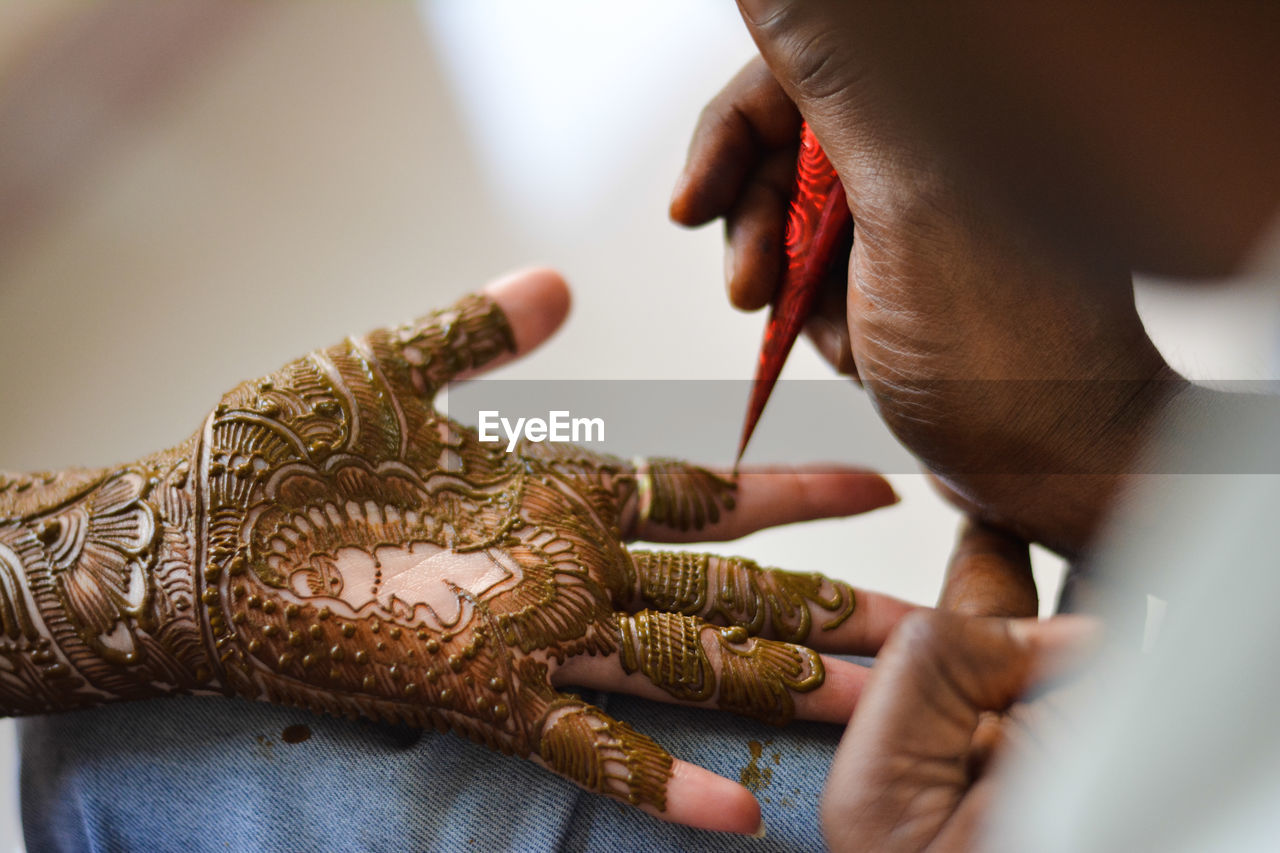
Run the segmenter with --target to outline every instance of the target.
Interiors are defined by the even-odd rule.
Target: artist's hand
[[[14,711],[37,711],[168,692],[220,691],[327,712],[453,730],[492,747],[537,761],[589,789],[627,801],[666,819],[714,829],[752,833],[759,824],[759,807],[745,787],[674,759],[652,740],[558,687],[576,685],[728,710],[781,725],[792,718],[847,720],[866,671],[818,651],[860,652],[876,647],[909,606],[817,575],[762,569],[742,558],[627,549],[628,540],[687,541],[734,538],[767,525],[867,511],[895,500],[884,479],[862,471],[745,471],[737,482],[675,460],[651,459],[637,465],[565,444],[525,444],[513,453],[434,411],[432,398],[447,382],[527,351],[549,336],[567,313],[568,293],[560,277],[546,271],[523,274],[407,325],[379,330],[311,354],[226,394],[191,443],[119,469],[0,481],[0,591],[29,588],[44,622],[22,608],[29,598],[1,595],[0,629],[21,640],[0,650],[27,663],[0,670],[0,698]]]
[[[996,531],[966,522],[955,551],[938,611],[913,613],[901,622],[884,646],[837,753],[827,781],[821,811],[824,834],[832,851],[955,851],[975,849],[999,784],[999,767],[1011,751],[1029,749],[1034,741],[1026,733],[1043,723],[1058,695],[1050,693],[1030,702],[1020,701],[1027,688],[1095,633],[1096,624],[1080,617],[1061,617],[1038,623],[1034,618],[1036,601],[1025,544]]]
[[[1137,318],[1128,271],[1086,265],[995,213],[976,189],[915,141],[877,85],[876,74],[839,50],[838,30],[810,40],[786,31],[787,22],[804,16],[783,14],[753,31],[765,59],[752,61],[704,110],[671,206],[672,218],[691,226],[722,216],[727,224],[729,297],[739,308],[756,309],[771,301],[782,261],[785,210],[793,179],[795,148],[801,113],[808,120],[842,178],[857,227],[847,270],[839,269],[807,331],[829,362],[862,381],[890,428],[940,480],[947,495],[971,512],[1069,554],[1078,553],[1093,533],[1166,397],[1181,388],[1156,351]],[[830,58],[812,77],[813,57],[802,46]],[[795,3],[807,11],[823,4]]]

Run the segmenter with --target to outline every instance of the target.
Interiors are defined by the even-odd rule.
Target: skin
[[[1018,224],[993,215],[975,190],[895,133],[887,120],[858,116],[860,150],[841,173],[856,226],[846,274],[830,281],[807,331],[827,360],[859,380],[891,430],[934,474],[946,495],[968,512],[1073,557],[1082,553],[1100,524],[1165,404],[1189,389],[1153,347],[1136,313],[1129,271],[1060,254]],[[672,217],[689,226],[724,216],[732,271],[728,284],[731,302],[751,310],[770,301],[777,283],[785,203],[799,114],[762,60],[754,60],[708,105],[700,118],[672,205]]]
[[[857,226],[847,275],[834,281],[809,332],[831,363],[862,381],[895,433],[922,458],[946,494],[975,515],[1073,556],[1082,553],[1128,486],[1137,453],[1174,398],[1208,407],[1230,401],[1174,377],[1149,343],[1133,308],[1129,270],[1197,277],[1224,275],[1245,265],[1280,208],[1280,116],[1272,106],[1280,80],[1280,10],[1274,4],[1026,3],[943,4],[810,0],[739,0],[740,9],[764,60],[746,68],[704,111],[672,203],[672,218],[689,226],[723,216],[729,244],[725,270],[733,303],[758,309],[773,298],[798,117],[808,120],[842,178]],[[904,620],[883,648],[833,767],[822,812],[832,849],[972,850],[996,786],[989,758],[1018,714],[1011,713],[1045,657],[1079,644],[1092,629],[1066,618],[1045,623],[985,618],[1034,614],[1034,592],[1017,539],[977,526],[963,534],[942,599],[945,610]]]
[[[557,274],[534,270],[496,284],[447,310],[322,349],[226,393],[190,441],[117,468],[0,477],[0,702],[8,713],[40,713],[180,693],[217,693],[460,733],[497,750],[533,760],[583,786],[671,821],[749,834],[761,823],[758,804],[743,786],[671,757],[655,741],[558,688],[571,684],[729,710],[779,724],[796,717],[837,722],[848,718],[867,671],[819,653],[874,650],[911,605],[824,578],[764,569],[745,559],[629,550],[625,542],[733,538],[771,524],[862,512],[897,500],[882,477],[852,469],[748,471],[738,481],[671,459],[631,463],[567,445],[523,445],[513,454],[481,444],[472,430],[435,413],[431,401],[444,384],[525,353],[549,336],[568,313],[568,291]]]
[[[832,851],[959,851],[977,849],[999,781],[1000,763],[1014,751],[1032,748],[1026,732],[1049,707],[1049,696],[1028,704],[1019,699],[1046,674],[1060,669],[1097,635],[1097,623],[1083,617],[1067,616],[1038,622],[1033,618],[993,618],[975,614],[993,612],[1034,616],[1034,599],[1025,595],[1030,566],[1024,546],[991,529],[969,524],[962,532],[943,593],[943,603],[953,608],[912,614],[899,625],[879,653],[876,666],[832,763],[821,809],[824,837]]]
[[[803,113],[841,176],[857,226],[847,276],[832,281],[808,330],[821,352],[840,370],[860,378],[895,434],[924,462],[947,496],[969,512],[1072,557],[1082,554],[1126,486],[1140,450],[1175,397],[1206,408],[1224,404],[1223,396],[1190,386],[1168,368],[1145,334],[1132,302],[1131,268],[1171,275],[1219,275],[1240,268],[1280,205],[1280,116],[1269,106],[1280,79],[1275,61],[1280,33],[1275,4],[1237,3],[1221,9],[1183,3],[1173,15],[1161,4],[1074,4],[1069,8],[1009,2],[936,8],[936,4],[743,0],[740,10],[762,54],[704,109],[670,207],[674,220],[692,226],[723,216],[729,245],[725,263],[731,302],[751,311],[772,300],[780,267],[785,198],[790,188],[798,123]]]
[[[946,172],[964,171],[989,202],[1070,253],[1107,260],[1119,267],[1179,277],[1215,276],[1237,269],[1273,222],[1280,196],[1280,117],[1274,109],[1274,93],[1280,86],[1280,10],[1272,3],[1247,0],[1216,4],[1086,0],[1069,4],[1032,4],[1009,0],[944,6],[920,0],[889,4],[863,0],[739,0],[740,12],[767,63],[808,120],[843,177],[869,148],[859,134],[894,135],[890,149],[906,160],[918,140],[927,159],[941,161]]]

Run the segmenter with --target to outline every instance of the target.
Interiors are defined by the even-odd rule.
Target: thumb
[[[1004,711],[1038,680],[1067,671],[1096,646],[1101,624],[1087,617],[1068,615],[1045,620],[972,617],[937,611],[916,611],[903,619],[882,651],[854,718],[881,715],[902,727],[904,736],[918,731],[921,708],[963,708],[974,726],[981,711]],[[940,695],[948,698],[940,705]]]
[[[762,57],[779,82],[797,104],[811,107],[843,90],[848,81],[848,73],[854,70],[852,52],[842,48],[855,42],[851,29],[854,15],[848,5],[814,0],[738,0],[739,10]]]
[[[859,82],[870,70],[860,59],[854,27],[856,14],[846,4],[800,0],[738,0],[740,12],[761,55],[776,79],[809,123],[839,171],[841,164],[834,158],[843,151],[841,143],[854,102],[858,97]]]
[[[553,270],[542,268],[532,268],[513,272],[486,285],[481,292],[500,309],[510,325],[514,347],[513,351],[500,354],[477,368],[459,374],[455,379],[468,379],[482,372],[489,372],[538,348],[560,328],[569,313],[571,298],[568,286],[560,274]]]
[[[857,220],[859,212],[859,169],[874,174],[884,171],[885,152],[891,152],[894,165],[928,164],[927,158],[912,155],[921,137],[902,98],[894,97],[893,86],[902,80],[904,67],[910,65],[910,51],[897,52],[875,34],[893,31],[876,17],[876,3],[851,3],[832,0],[738,0],[739,10],[769,70],[809,124],[842,179]]]
[[[1027,544],[1012,535],[968,518],[962,525],[947,571],[939,601],[940,609],[978,616],[1033,617],[1038,613],[1038,597]]]

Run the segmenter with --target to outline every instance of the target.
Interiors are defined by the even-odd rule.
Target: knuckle
[[[695,126],[694,136],[695,142],[707,133],[719,127],[726,110],[724,99],[726,93],[721,92],[702,107],[698,114]]]
[[[796,95],[812,104],[820,103],[846,94],[856,80],[847,60],[842,58],[848,51],[842,51],[840,31],[832,28],[817,28],[809,31],[793,33],[787,40],[787,67],[791,85]]]
[[[743,110],[740,93],[731,86],[720,92],[701,109],[695,128],[694,140],[702,140],[704,144],[713,140],[722,143],[735,144],[738,140],[750,136],[750,124]]]
[[[739,8],[745,20],[763,35],[768,36],[787,31],[794,26],[797,17],[794,0],[776,0],[770,3],[739,3]]]
[[[822,36],[816,34],[806,47],[798,51],[794,72],[793,85],[800,95],[811,101],[825,100],[841,89],[834,73],[836,65],[833,55],[829,50],[821,49]]]

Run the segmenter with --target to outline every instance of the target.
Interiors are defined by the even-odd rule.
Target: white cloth
[[[1046,749],[1013,770],[989,846],[997,851],[1062,851],[1280,851],[1280,405],[1271,400],[1206,411],[1177,413],[1179,451],[1164,454],[1157,469],[1169,472],[1152,477],[1137,508],[1115,526],[1098,568],[1111,618],[1124,620],[1123,610],[1153,594],[1169,602],[1159,634],[1145,655],[1107,654],[1088,688],[1075,696],[1070,726],[1046,734]]]

